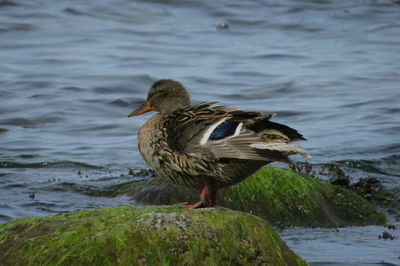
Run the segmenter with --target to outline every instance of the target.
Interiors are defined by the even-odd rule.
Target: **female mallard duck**
[[[176,81],[168,79],[156,81],[149,90],[147,99],[143,105],[129,114],[128,116],[133,116],[154,110],[159,112],[150,118],[138,132],[139,151],[146,162],[152,167],[164,178],[175,185],[201,189],[200,201],[193,204],[183,205],[184,208],[210,207],[216,205],[216,195],[217,189],[233,185],[240,182],[266,164],[276,161],[290,163],[288,155],[299,154],[307,156],[306,152],[300,147],[290,143],[296,140],[306,140],[296,130],[284,125],[269,121],[274,114],[249,111],[243,111],[237,108],[222,106],[214,106],[216,102],[201,103],[196,105],[191,105],[189,94],[183,85]]]

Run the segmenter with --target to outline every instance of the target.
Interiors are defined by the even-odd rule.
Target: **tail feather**
[[[256,143],[250,144],[250,147],[255,149],[258,150],[264,150],[277,151],[287,155],[290,155],[299,154],[307,158],[311,158],[311,156],[301,147],[297,145],[290,143],[281,143],[277,142],[279,143]]]

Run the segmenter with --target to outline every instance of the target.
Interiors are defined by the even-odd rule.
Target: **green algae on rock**
[[[250,212],[267,220],[272,224],[279,226],[336,226],[357,225],[380,224],[384,223],[385,217],[377,211],[372,204],[359,195],[349,190],[320,181],[308,175],[296,172],[292,170],[269,166],[263,168],[254,174],[242,183],[232,187],[221,193],[220,205],[230,208]]]
[[[184,210],[177,206],[143,206],[137,207],[121,206],[112,208],[87,210],[40,218],[20,218],[6,224],[0,225],[0,260],[3,265],[307,265],[307,263],[289,249],[270,225],[261,219],[252,215],[220,208],[214,208],[194,210]]]
[[[316,179],[308,175],[290,170],[267,165],[242,182],[234,186],[220,190],[217,204],[224,207],[251,213],[265,219],[275,226],[335,226],[381,224],[385,222],[385,217],[376,210],[372,204],[362,197],[351,191]],[[132,186],[120,185],[120,193],[128,193],[138,202],[150,204],[174,204],[178,202],[188,202],[197,200],[197,192],[171,185],[156,177],[151,179],[136,183]]]

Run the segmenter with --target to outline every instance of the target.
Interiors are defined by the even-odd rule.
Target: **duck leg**
[[[209,207],[214,207],[216,204],[216,197],[217,191],[214,187],[210,186],[209,191],[209,192],[206,196],[206,206]]]
[[[190,204],[182,205],[182,208],[189,209],[199,208],[206,207],[210,207],[215,206],[216,191],[210,184],[210,182],[206,181],[204,185],[200,194],[200,201],[197,202],[193,204]]]

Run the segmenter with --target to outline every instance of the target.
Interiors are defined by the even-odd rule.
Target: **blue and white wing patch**
[[[241,129],[244,123],[240,122],[234,122],[226,121],[229,117],[225,117],[217,122],[210,126],[204,134],[200,141],[201,145],[205,144],[209,141],[215,141],[232,138],[240,134]]]

